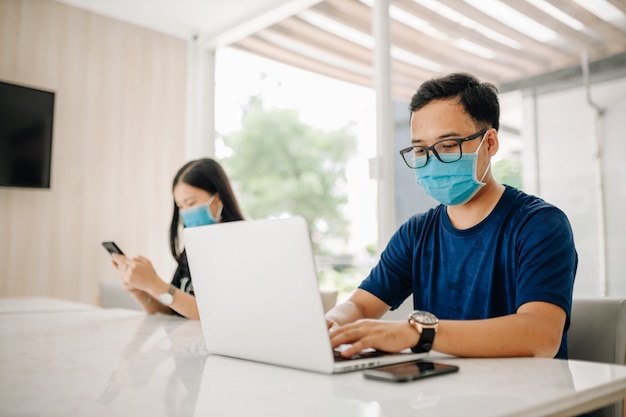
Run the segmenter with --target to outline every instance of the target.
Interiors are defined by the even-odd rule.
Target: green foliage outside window
[[[296,111],[288,109],[264,109],[262,100],[258,97],[251,97],[243,116],[242,130],[224,136],[225,145],[232,150],[232,155],[222,161],[230,178],[236,183],[240,203],[246,216],[253,219],[301,215],[307,220],[316,254],[329,254],[322,243],[327,239],[345,241],[348,237],[348,221],[341,210],[347,201],[346,178],[346,165],[349,157],[355,153],[357,139],[347,128],[326,132],[315,129],[301,122]]]
[[[493,174],[495,179],[500,183],[509,185],[522,191],[522,162],[518,159],[504,159],[493,164]]]

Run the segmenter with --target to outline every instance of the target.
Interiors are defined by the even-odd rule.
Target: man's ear
[[[488,131],[486,140],[487,144],[487,147],[489,155],[492,156],[496,154],[499,149],[499,139],[497,130],[496,130],[492,128]]]

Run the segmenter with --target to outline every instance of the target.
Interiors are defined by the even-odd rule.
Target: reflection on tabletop
[[[333,393],[333,386],[337,378],[328,375],[218,356],[209,356],[206,361],[194,417],[217,416],[223,417],[234,416],[270,416],[274,417],[303,415],[310,416],[337,416],[364,415],[361,413],[338,414],[333,412],[335,399]]]
[[[205,348],[199,323],[178,317],[158,315],[149,316],[142,312],[117,309],[95,309],[90,310],[43,312],[0,313],[0,416],[57,416],[61,417],[106,416],[180,416],[193,414],[205,358],[209,355]]]
[[[564,401],[574,407],[581,396],[577,391],[579,381],[602,378],[603,372],[593,364],[540,358],[476,359],[432,358],[439,362],[455,363],[461,367],[460,372],[406,383],[394,383],[366,380],[360,371],[337,375],[327,375],[217,356],[209,356],[206,360],[194,416],[232,416],[335,416],[339,417],[362,416],[366,417],[423,416],[474,416],[478,417],[503,416],[550,415],[550,410],[562,410]]]
[[[162,377],[166,384],[166,390],[162,399],[155,398],[150,401],[161,401],[167,416],[191,415],[194,408],[202,371],[207,353],[202,343],[189,346],[176,347],[174,342],[189,320],[176,318],[179,323],[171,323],[167,326],[154,326],[153,319],[147,316],[130,341],[122,351],[118,358],[117,364],[110,376],[106,386],[98,397],[97,402],[104,405],[109,405],[114,402],[119,393],[125,391],[129,394],[139,391],[153,380]]]

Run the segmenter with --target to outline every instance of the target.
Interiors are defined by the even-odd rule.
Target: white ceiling
[[[499,85],[520,83],[528,79],[577,67],[577,77],[584,56],[591,62],[626,69],[626,0],[391,0],[392,80],[394,98],[406,102],[420,83],[434,75],[457,71],[468,71]],[[56,0],[70,5],[185,39],[197,38],[201,45],[211,47],[228,45],[298,67],[361,85],[372,86],[374,81],[372,22],[372,7],[374,0]]]
[[[143,27],[184,39],[191,39],[196,36],[205,42],[227,44],[260,30],[311,6],[322,0],[56,0],[60,2]]]

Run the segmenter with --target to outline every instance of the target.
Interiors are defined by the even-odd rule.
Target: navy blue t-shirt
[[[457,230],[450,222],[444,205],[440,205],[424,213],[413,216],[393,235],[379,262],[359,287],[375,295],[394,309],[398,307],[409,295],[413,294],[415,309],[429,311],[441,319],[456,320],[484,319],[513,314],[523,304],[534,301],[543,301],[560,306],[568,315],[557,358],[567,359],[567,329],[569,325],[573,287],[578,260],[570,224],[566,216],[561,210],[539,198],[507,186],[500,200],[489,216],[471,229]]]

